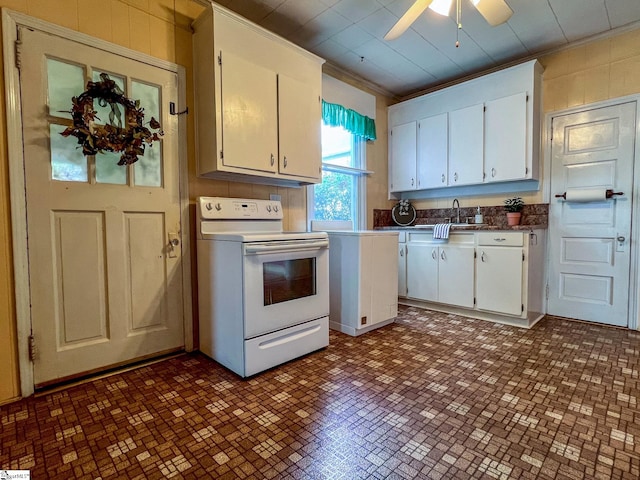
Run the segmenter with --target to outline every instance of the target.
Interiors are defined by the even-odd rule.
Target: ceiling
[[[456,36],[455,18],[441,16],[428,8],[400,38],[387,42],[382,38],[412,4],[414,0],[215,0],[220,4],[324,58],[331,64],[373,84],[395,97],[401,97],[508,63],[624,26],[640,27],[640,0],[505,0],[514,13],[507,23],[494,27],[489,26],[469,0],[462,0],[462,29],[459,48],[455,48]]]

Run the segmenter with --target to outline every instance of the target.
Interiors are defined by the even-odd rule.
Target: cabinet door
[[[277,85],[275,72],[249,62],[238,56],[226,51],[221,53],[222,57],[221,70],[221,103],[222,145],[220,149],[223,163],[225,166],[270,172],[277,172],[276,158],[278,153],[277,110]],[[211,136],[216,133],[212,129]]]
[[[487,102],[485,113],[485,178],[487,182],[517,180],[527,178],[527,158],[526,129],[527,97],[525,92]]]
[[[407,273],[406,252],[406,248],[407,248],[405,243],[401,243],[398,247],[398,297],[407,297]]]
[[[439,250],[439,266],[438,275],[439,291],[438,302],[464,307],[473,308],[474,304],[474,247],[470,246],[441,246]]]
[[[406,256],[407,264],[407,297],[428,301],[438,301],[438,249],[437,245],[408,243]]]
[[[389,164],[391,172],[390,191],[397,192],[412,190],[416,189],[416,170],[417,136],[416,129],[417,125],[415,121],[393,127],[391,131],[390,143],[391,141]]]
[[[418,124],[417,176],[417,188],[421,189],[443,187],[447,185],[448,147],[448,113],[438,115],[420,120]]]
[[[322,117],[320,84],[316,90],[307,83],[303,83],[280,73],[278,79],[279,127],[279,170],[280,174],[321,179],[321,125]]]
[[[523,249],[515,247],[496,247],[486,246],[477,248],[477,274],[476,285],[478,309],[518,316],[522,315],[523,281]]]
[[[455,185],[481,184],[483,180],[483,167],[484,107],[482,103],[448,113],[449,114],[449,152],[448,185]]]

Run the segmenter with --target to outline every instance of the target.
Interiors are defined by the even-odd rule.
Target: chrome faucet
[[[460,207],[458,199],[457,198],[453,200],[453,203],[452,208],[457,209],[456,214],[456,222],[454,223],[461,223],[460,220]]]

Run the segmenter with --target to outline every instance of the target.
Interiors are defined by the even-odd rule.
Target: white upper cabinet
[[[413,185],[395,183],[391,193],[412,190],[440,189],[450,187],[494,184],[502,182],[538,179],[540,156],[541,89],[542,66],[534,60],[516,66],[486,75],[390,106],[388,110],[388,119],[391,132],[401,125],[415,121],[419,123],[416,171],[416,180]],[[394,162],[393,149],[403,150],[397,143],[390,146],[390,163]],[[441,152],[446,144],[446,154],[442,155],[431,152]],[[487,191],[488,187],[478,187],[478,192]],[[441,194],[448,195],[445,189]]]
[[[196,143],[199,175],[214,178],[288,186],[321,182],[321,123],[322,59],[265,30],[219,5],[212,5],[193,24],[193,36]]]
[[[442,187],[447,185],[448,177],[448,114],[444,113],[419,120],[418,125],[417,170],[417,188],[422,189]]]
[[[311,178],[321,177],[321,159],[315,154],[321,151],[321,91],[312,86],[280,73],[278,77],[279,125],[279,140],[280,144],[279,153],[279,172],[284,175]]]
[[[527,166],[527,94],[523,92],[517,94],[486,102],[485,109],[485,130],[484,153],[486,181],[493,182],[525,179],[530,172]]]
[[[390,174],[390,191],[398,191],[398,192],[416,189],[416,176],[417,134],[416,130],[417,122],[413,121],[405,124],[395,126],[390,132],[390,156],[389,160]]]
[[[449,185],[469,185],[483,183],[483,145],[484,131],[483,112],[484,106],[479,104],[449,112],[449,136],[450,140],[448,173],[449,177]]]

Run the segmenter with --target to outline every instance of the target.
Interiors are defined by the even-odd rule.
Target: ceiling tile
[[[376,11],[383,8],[381,4],[374,0],[365,1],[359,0],[341,0],[331,8],[335,10],[345,17],[351,20],[355,23],[370,15]]]
[[[331,9],[328,9],[308,22],[297,32],[291,37],[292,41],[307,48],[312,47],[326,40],[351,25],[353,24],[347,19]]]
[[[636,0],[605,0],[605,4],[607,9],[609,19],[612,29],[633,22],[640,21],[640,1]]]
[[[374,38],[368,33],[356,24],[353,24],[335,35],[331,37],[334,41],[347,48],[353,50]]]
[[[317,55],[328,60],[343,55],[350,50],[331,39],[328,39],[310,49]]]
[[[291,21],[299,25],[304,25],[312,19],[319,15],[329,7],[316,0],[287,0],[277,8],[276,12],[286,17]]]
[[[596,33],[608,30],[610,27],[604,0],[570,0],[548,0],[559,23],[568,41],[574,41]]]
[[[384,36],[393,26],[399,19],[386,9],[383,8],[376,11],[372,14],[358,22],[357,25],[371,35],[377,38],[382,39]]]

